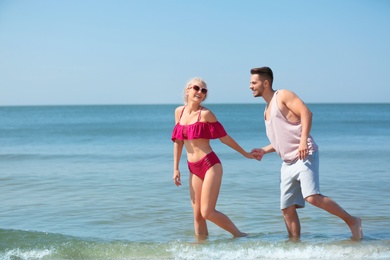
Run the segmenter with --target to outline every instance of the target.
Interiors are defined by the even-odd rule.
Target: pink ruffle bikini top
[[[172,141],[179,140],[186,140],[201,139],[199,138],[206,139],[215,139],[223,137],[227,135],[227,134],[222,124],[217,121],[215,122],[200,122],[201,112],[202,108],[200,109],[198,117],[197,122],[192,124],[186,125],[180,125],[180,120],[183,114],[185,106],[182,111],[178,122],[175,126],[172,133]]]

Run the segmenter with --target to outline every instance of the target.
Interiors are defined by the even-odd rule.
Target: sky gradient
[[[274,1],[258,1],[254,0],[238,1],[183,1],[175,0],[159,1],[53,0],[0,0],[0,106],[17,105],[164,104],[181,104],[183,87],[189,79],[196,76],[202,77],[208,84],[209,92],[206,103],[247,103],[264,102],[261,98],[255,99],[249,89],[250,69],[254,67],[269,66],[274,70],[274,89],[289,89],[295,92],[307,103],[390,103],[390,85],[388,77],[390,66],[390,1],[384,0]]]

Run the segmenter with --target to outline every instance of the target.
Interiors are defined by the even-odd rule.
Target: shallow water
[[[37,107],[0,107],[0,206],[0,259],[260,259],[390,259],[390,188],[389,171],[386,163],[390,158],[390,105],[347,104],[308,104],[314,115],[312,134],[320,148],[320,165],[321,191],[335,200],[349,212],[362,218],[365,238],[362,242],[351,242],[349,228],[337,218],[310,205],[299,211],[302,227],[302,238],[300,243],[288,242],[284,223],[279,208],[279,169],[282,161],[274,154],[266,155],[261,162],[247,159],[216,140],[211,142],[224,167],[224,176],[217,208],[229,216],[241,230],[250,234],[247,238],[232,239],[229,233],[209,223],[210,238],[202,243],[196,243],[193,233],[192,212],[189,199],[187,178],[188,174],[183,154],[181,165],[183,176],[183,186],[179,188],[172,184],[172,144],[170,136],[173,125],[173,113],[175,106],[165,105],[130,106],[59,106]],[[209,105],[229,134],[248,150],[267,144],[262,118],[263,104],[249,105]]]

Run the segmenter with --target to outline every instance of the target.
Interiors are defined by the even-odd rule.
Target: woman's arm
[[[183,147],[183,141],[181,140],[175,140],[174,144],[173,155],[174,159],[173,175],[173,179],[176,186],[180,186],[181,184],[180,172],[179,168],[180,158],[182,153]]]
[[[245,151],[231,136],[227,135],[226,136],[219,138],[221,142],[235,150],[247,158],[254,159],[255,159],[254,155],[251,153]],[[214,115],[212,111],[207,109],[204,114],[206,121],[212,123],[212,122],[216,122],[217,120],[216,116]]]
[[[174,142],[173,157],[174,161],[173,166],[173,179],[176,186],[180,186],[181,184],[180,172],[179,167],[180,160],[183,148],[184,141],[176,139]],[[183,106],[182,106],[175,108],[175,124],[177,124],[179,122],[181,113],[183,109]]]
[[[251,153],[245,151],[231,136],[227,135],[221,138],[220,137],[220,141],[226,145],[227,145],[241,154],[247,158],[254,159],[255,159],[255,156]]]

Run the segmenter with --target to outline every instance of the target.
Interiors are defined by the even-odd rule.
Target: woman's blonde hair
[[[193,77],[195,78],[190,79],[187,83],[184,89],[184,104],[187,104],[188,102],[188,95],[187,93],[188,89],[191,89],[195,82],[199,84],[200,85],[203,85],[204,88],[207,88],[207,86],[206,82],[202,79],[198,77]],[[207,98],[207,93],[206,93],[204,98],[203,101]],[[201,87],[203,86],[199,86]]]

